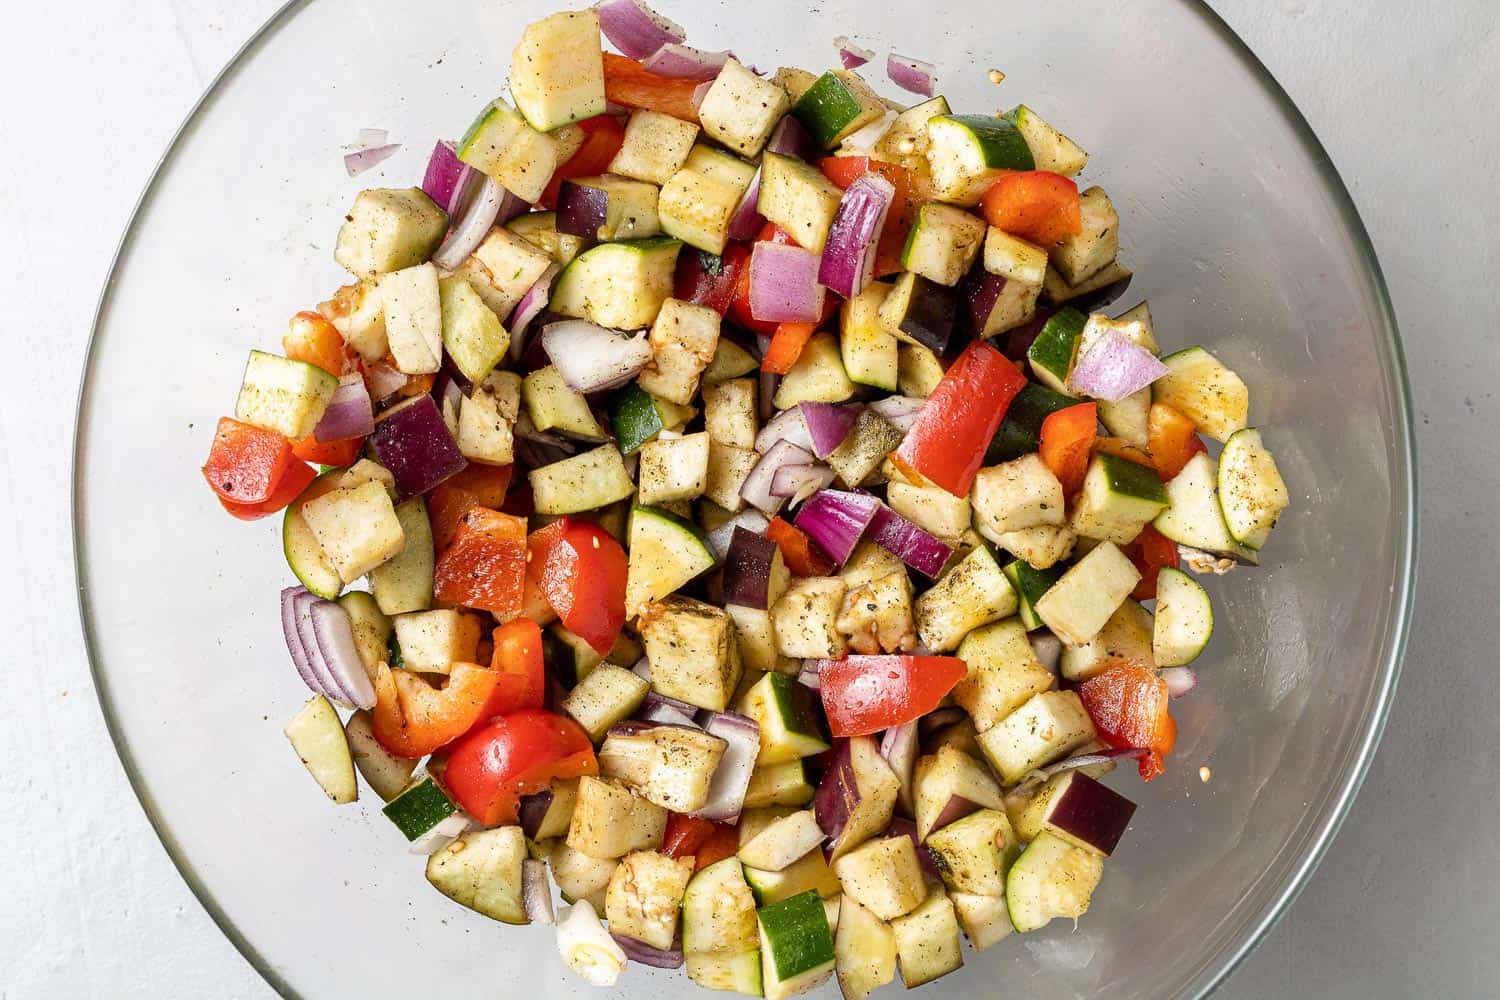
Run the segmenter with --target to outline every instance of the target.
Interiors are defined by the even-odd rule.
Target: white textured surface
[[[1497,493],[1495,287],[1500,138],[1494,128],[1494,95],[1500,91],[1500,8],[1488,0],[1409,5],[1303,0],[1216,0],[1215,5],[1277,75],[1309,118],[1350,186],[1382,258],[1405,335],[1419,415],[1424,531],[1418,617],[1398,702],[1374,768],[1342,834],[1292,913],[1222,993],[1228,997],[1483,995],[1500,979],[1500,955],[1488,942],[1500,916],[1493,875],[1500,866],[1500,803],[1489,787],[1500,755],[1492,721],[1500,716],[1500,690],[1491,677],[1500,628],[1493,610],[1497,542],[1492,499]],[[0,40],[0,130],[6,154],[0,166],[0,342],[10,349],[8,390],[0,397],[0,460],[8,474],[0,491],[0,599],[6,627],[5,724],[1,726],[0,853],[6,860],[0,907],[0,997],[264,997],[271,993],[216,929],[180,881],[125,782],[89,684],[72,591],[67,494],[74,389],[97,291],[137,193],[179,121],[211,77],[277,4],[271,0],[177,0],[134,4],[83,0],[73,3],[15,4]],[[205,809],[222,790],[205,789]]]

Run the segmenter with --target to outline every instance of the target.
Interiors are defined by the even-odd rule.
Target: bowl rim
[[[1409,375],[1394,306],[1372,239],[1331,156],[1295,102],[1253,50],[1205,0],[1181,0],[1241,62],[1284,117],[1319,176],[1358,249],[1364,279],[1378,307],[1377,351],[1380,355],[1382,389],[1393,404],[1391,444],[1387,448],[1393,476],[1392,502],[1403,515],[1394,561],[1396,572],[1388,611],[1386,648],[1370,710],[1345,756],[1343,777],[1329,806],[1310,834],[1303,855],[1284,873],[1269,902],[1228,947],[1193,972],[1186,987],[1195,998],[1211,994],[1234,973],[1287,913],[1330,848],[1363,784],[1388,721],[1409,637],[1417,570],[1419,508],[1417,504],[1417,452]],[[115,719],[92,628],[87,575],[81,555],[79,503],[81,483],[80,454],[99,332],[113,295],[119,266],[130,246],[143,211],[156,194],[164,170],[185,134],[194,126],[221,85],[293,14],[315,0],[285,0],[237,49],[207,84],[170,137],[133,205],[113,253],[93,313],[75,401],[69,501],[73,524],[71,538],[78,618],[94,690],[110,740],[147,819],[181,878],[218,928],[257,973],[277,994],[292,997],[299,995],[239,929],[202,882],[163,821]]]

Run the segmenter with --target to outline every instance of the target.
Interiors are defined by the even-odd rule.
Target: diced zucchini
[[[1035,161],[1035,169],[1048,171],[1072,177],[1081,172],[1088,160],[1088,154],[1069,138],[1058,131],[1023,103],[1006,114],[1005,118],[1013,123],[1024,137]]]
[[[314,695],[285,729],[285,734],[304,765],[331,800],[337,804],[346,804],[356,801],[358,794],[353,761],[348,740],[336,711],[325,696]]]
[[[741,670],[737,647],[732,640],[732,626],[725,610],[681,595],[673,595],[663,600],[647,604],[641,609],[638,626],[652,669],[652,686],[658,693],[713,711],[724,711],[738,682]],[[638,507],[636,517],[640,520],[643,510]]]
[[[336,261],[357,277],[370,278],[425,262],[442,241],[448,226],[447,214],[418,187],[402,189],[369,189],[358,194],[338,235],[334,255]]]
[[[867,908],[880,919],[890,920],[910,912],[923,902],[927,894],[927,887],[911,838],[899,835],[869,841],[836,860],[833,867],[845,894]]]
[[[665,425],[656,398],[633,382],[623,388],[611,398],[608,409],[611,426],[618,447],[624,455],[633,454],[663,430]]]
[[[663,186],[685,163],[699,131],[696,125],[656,111],[641,109],[632,112],[626,126],[622,145],[609,166],[609,172]]]
[[[610,726],[627,718],[639,707],[650,687],[649,683],[631,671],[611,664],[600,664],[585,676],[562,702],[560,709],[579,723],[596,743],[603,739]]]
[[[666,237],[602,244],[584,252],[563,270],[551,295],[549,307],[562,315],[580,317],[602,326],[622,330],[634,330],[650,326],[671,292],[676,258],[682,242]]]
[[[1126,599],[1091,640],[1080,646],[1063,646],[1059,659],[1060,674],[1068,681],[1081,682],[1118,663],[1124,663],[1155,671],[1157,665],[1152,646],[1154,623],[1152,614],[1135,601]]]
[[[1113,454],[1099,453],[1093,456],[1069,521],[1069,526],[1078,536],[1127,544],[1136,538],[1143,527],[1169,505],[1168,495],[1158,474],[1153,469]]]
[[[1094,637],[1139,581],[1141,575],[1114,543],[1106,541],[1092,549],[1057,581],[1035,605],[1036,614],[1068,645],[1082,645]]]
[[[1033,453],[996,466],[981,469],[975,478],[972,490],[972,502],[976,523],[997,535],[1044,525],[1060,525],[1066,522],[1063,486],[1038,454]]]
[[[559,148],[553,139],[534,128],[504,100],[496,99],[485,108],[470,126],[457,148],[458,158],[492,178],[521,199],[533,203],[538,201],[559,163]]]
[[[938,96],[908,108],[899,114],[881,139],[876,143],[875,154],[882,160],[897,163],[920,176],[925,176],[929,170],[925,155],[928,144],[927,123],[935,117],[951,114],[951,109],[945,97]]]
[[[1011,282],[1034,286],[1039,290],[1044,280],[1048,259],[1046,250],[1009,234],[992,225],[987,231],[984,242],[984,269]]]
[[[465,377],[473,383],[481,383],[505,354],[509,343],[509,336],[500,319],[488,307],[467,281],[456,275],[439,280],[442,321],[442,347]]]
[[[620,858],[633,851],[653,850],[661,845],[668,811],[636,795],[620,783],[585,775],[580,780],[577,799],[566,839],[568,846],[596,858]]]
[[[973,756],[953,746],[944,746],[918,760],[914,773],[916,827],[919,838],[925,841],[932,832],[979,808],[999,808],[1002,803],[1000,790],[984,765]]]
[[[597,509],[630,497],[635,490],[620,453],[611,443],[533,470],[528,473],[537,513],[559,515]]]
[[[547,629],[547,665],[557,675],[560,682],[569,688],[581,683],[605,659],[585,640],[558,623],[554,623]]]
[[[693,147],[684,165],[663,186],[658,199],[658,211],[664,232],[702,251],[716,255],[723,252],[731,219],[755,176],[756,168],[723,151],[699,144]]]
[[[1121,293],[1134,273],[1117,259],[1106,265],[1091,277],[1076,284],[1069,284],[1051,263],[1043,284],[1043,293],[1052,304],[1058,305],[1119,285]]]
[[[357,485],[333,490],[302,505],[301,514],[329,563],[347,584],[401,553],[405,538],[389,493],[382,482],[367,481]]]
[[[943,377],[944,371],[941,360],[937,354],[927,347],[915,344],[902,344],[899,350],[898,375],[898,389],[902,395],[924,399],[929,397]]]
[[[726,858],[704,868],[692,877],[683,896],[681,909],[682,943],[688,977],[705,988],[760,995],[762,989],[755,899],[745,879],[740,862],[735,858]]]
[[[1103,859],[1096,854],[1071,845],[1052,833],[1043,830],[1028,846],[1011,868],[1007,880],[1006,895],[1010,916],[1016,930],[1026,932],[1039,929],[1056,917],[1077,919],[1087,911],[1090,899],[1103,874]]]
[[[1037,660],[1020,618],[1009,618],[972,631],[959,646],[957,655],[968,667],[968,675],[953,689],[954,700],[969,713],[980,732],[992,728],[1035,694],[1050,689],[1053,681],[1052,674]]]
[[[370,711],[361,710],[353,713],[344,727],[346,737],[354,765],[370,787],[382,800],[388,802],[408,786],[418,761],[411,758],[400,758],[389,753],[374,737]]]
[[[849,70],[829,71],[817,78],[795,99],[796,103],[792,110],[818,144],[830,150],[845,138],[884,114],[887,109],[879,97],[857,74]]]
[[[716,560],[707,543],[692,524],[663,510],[636,506],[632,512],[629,534],[629,560],[626,597],[626,616],[636,616],[647,603],[667,597],[684,584],[711,568]]]
[[[836,972],[841,992],[846,1000],[861,1000],[875,989],[892,981],[895,977],[897,953],[894,934],[889,925],[847,894],[840,901],[839,917],[835,933]]]
[[[917,599],[915,609],[918,631],[923,643],[935,653],[955,649],[967,633],[980,626],[1014,614],[1018,606],[1016,595],[993,556],[985,546],[979,545],[962,560],[947,571],[937,584]]]
[[[756,406],[757,392],[756,380],[748,378],[734,378],[704,385],[702,391],[705,429],[715,442],[741,449],[753,449],[757,430]]]
[[[480,620],[474,615],[451,608],[394,615],[392,619],[395,637],[401,651],[405,669],[421,672],[448,674],[455,662],[474,662],[481,633]]]
[[[833,940],[823,905],[817,893],[809,891],[761,908],[757,914],[760,934],[764,995],[767,1000],[783,1000],[809,990],[832,975],[835,963]]]
[[[1063,571],[1055,566],[1044,569],[1036,568],[1022,559],[1017,559],[1005,566],[1003,570],[1017,593],[1019,602],[1018,617],[1027,631],[1043,628],[1043,623],[1034,610],[1035,603],[1061,576]]]
[[[802,402],[841,402],[850,398],[854,393],[854,386],[844,369],[839,346],[834,335],[828,332],[819,332],[810,339],[796,362],[783,378],[774,398],[776,409],[788,409]]]
[[[759,905],[770,905],[807,891],[814,891],[825,899],[840,894],[840,884],[821,850],[814,850],[778,873],[745,868],[744,876]]]
[[[426,869],[426,875],[430,883],[445,895],[463,905],[493,919],[510,924],[529,924],[522,900],[522,863],[528,856],[525,836],[518,826],[503,826],[492,829],[469,831],[430,856]]]
[[[906,269],[947,287],[954,287],[970,269],[986,241],[986,225],[983,220],[959,208],[937,202],[929,202],[920,206],[904,247],[901,260]]]
[[[1166,356],[1162,360],[1168,369],[1168,374],[1157,380],[1152,387],[1154,401],[1170,404],[1194,421],[1202,432],[1217,441],[1224,442],[1247,425],[1249,396],[1247,387],[1238,375],[1201,347],[1192,347]]]
[[[598,176],[573,178],[563,182],[563,189],[559,196],[563,203],[574,197],[603,198],[605,207],[605,219],[588,237],[599,241],[641,239],[660,235],[661,229],[658,207],[658,186],[645,182],[606,174]],[[570,186],[574,188],[584,188],[601,194],[584,194],[570,190]]]
[[[949,897],[954,906],[958,922],[975,951],[983,951],[1009,936],[1014,930],[1004,896],[990,896],[953,892]]]
[[[957,290],[909,270],[899,277],[881,303],[877,314],[882,326],[899,340],[934,352],[934,358],[946,352],[954,330],[959,308],[959,296]],[[900,379],[900,362],[898,358],[898,383]],[[937,379],[942,378],[939,365]]]
[[[731,57],[718,74],[699,106],[699,116],[704,132],[715,140],[745,156],[754,156],[760,153],[776,124],[790,107],[786,92],[773,81],[763,79]]]
[[[1119,217],[1104,189],[1094,186],[1080,193],[1080,208],[1082,220],[1082,232],[1064,238],[1051,251],[1051,264],[1070,285],[1077,285],[1098,273],[1117,257],[1119,246]]]
[[[951,891],[994,896],[1004,895],[1005,874],[1020,845],[1003,808],[984,808],[947,825],[928,836],[925,843],[944,882]]]
[[[843,484],[851,489],[873,479],[888,455],[898,447],[904,436],[903,432],[877,413],[868,409],[861,409],[849,436],[824,460]]]
[[[430,524],[424,501],[421,497],[413,497],[394,508],[403,533],[403,547],[397,556],[370,571],[370,588],[383,614],[396,615],[416,611],[424,611],[431,606],[433,586],[434,548]]]
[[[931,119],[926,126],[929,142],[926,154],[936,195],[942,200],[966,207],[976,205],[986,189],[1005,170],[1034,170],[1033,156],[1023,136],[1013,123],[1003,118],[974,115],[943,115]]]
[[[998,725],[980,734],[979,740],[987,758],[1007,785],[1019,781],[1030,771],[1058,760],[1085,743],[1096,738],[1095,729],[1076,691],[1044,691],[1035,695]]]
[[[1152,641],[1153,654],[1159,666],[1168,667],[1184,665],[1196,659],[1211,637],[1213,629],[1213,611],[1208,596],[1201,586],[1184,572],[1168,567],[1159,571],[1157,583],[1157,600]]]
[[[543,252],[554,262],[560,265],[568,265],[588,244],[582,237],[557,232],[556,212],[530,212],[516,217],[506,224],[505,228]]]
[[[905,987],[911,989],[961,968],[963,964],[958,924],[953,904],[944,892],[934,891],[922,904],[910,913],[891,922],[896,939],[899,965]]]
[[[1290,503],[1289,493],[1271,453],[1265,446],[1257,429],[1247,428],[1232,433],[1222,450],[1218,464],[1217,487],[1226,525],[1232,538],[1249,548],[1258,549],[1264,544],[1277,520]]]
[[[526,25],[513,55],[509,85],[517,108],[533,128],[544,132],[606,112],[606,100],[598,11],[587,9],[555,13]]]
[[[678,500],[692,500],[703,494],[707,484],[710,444],[709,436],[705,431],[694,434],[670,438],[660,437],[646,443],[640,448],[638,502],[647,505],[659,505]]]
[[[763,767],[784,763],[823,752],[830,745],[824,731],[819,712],[815,709],[811,690],[784,674],[768,673],[752,686],[744,697],[741,711],[759,724],[760,746],[756,767]]]
[[[836,577],[800,577],[793,580],[771,610],[778,650],[781,655],[794,658],[839,658],[845,653],[845,642],[835,626],[845,591],[844,581]]]
[[[649,801],[678,813],[694,813],[707,803],[711,781],[727,747],[723,739],[698,730],[674,726],[661,726],[633,733],[614,733],[607,735],[598,754],[600,775],[618,780]]]
[[[1015,459],[1038,450],[1040,441],[1040,428],[1046,417],[1055,411],[1077,404],[1077,400],[1038,383],[1028,383],[1014,398],[986,453],[985,464],[994,464]]]
[[[389,618],[381,612],[372,595],[361,591],[352,591],[339,598],[339,603],[349,616],[356,649],[362,663],[373,676],[378,663],[386,662],[389,654],[388,641],[394,631]]]
[[[744,807],[748,809],[775,806],[795,807],[805,805],[813,800],[815,788],[804,759],[797,759],[783,763],[756,767],[753,772],[744,798]]]
[[[599,912],[605,911],[607,887],[619,862],[617,858],[596,858],[572,847],[566,841],[556,843],[548,854],[547,860],[552,877],[564,899],[569,902],[587,901]]]
[[[1219,495],[1217,464],[1208,454],[1200,452],[1192,457],[1179,474],[1165,484],[1170,506],[1154,519],[1153,525],[1162,535],[1177,543],[1241,562],[1254,564],[1257,560],[1255,551],[1235,541],[1229,532]]]
[[[638,851],[626,855],[612,874],[606,893],[605,913],[611,932],[642,942],[652,947],[664,950],[672,948],[677,932],[679,910],[693,870],[692,857],[675,859],[653,851]]]
[[[321,418],[338,385],[338,379],[317,366],[258,351],[251,351],[245,369],[235,409],[236,419],[280,434],[294,441],[309,436]]]
[[[826,837],[811,809],[803,809],[772,821],[751,838],[740,845],[738,855],[743,864],[764,871],[782,871],[820,845]]]
[[[458,813],[458,808],[430,776],[424,776],[408,786],[385,805],[382,811],[409,841],[417,841]]]
[[[793,157],[774,153],[764,155],[757,211],[768,220],[787,230],[800,246],[814,253],[822,252],[843,192],[818,169]]]
[[[899,363],[899,341],[881,324],[878,311],[891,287],[887,284],[872,281],[862,292],[843,304],[840,322],[840,347],[845,371],[853,382],[893,392],[897,390]]]
[[[1100,421],[1111,435],[1120,438],[1131,445],[1144,450],[1149,446],[1149,411],[1152,400],[1151,388],[1147,387],[1129,395],[1114,403],[1104,400],[1098,400],[1098,412]]]
[[[1044,386],[1060,394],[1071,395],[1066,385],[1077,355],[1078,345],[1088,318],[1076,309],[1065,307],[1048,319],[1027,353],[1033,374]]]

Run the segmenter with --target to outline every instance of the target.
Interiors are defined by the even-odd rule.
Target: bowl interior
[[[1354,791],[1383,719],[1404,629],[1412,526],[1409,431],[1394,330],[1370,247],[1330,166],[1287,101],[1214,17],[1196,4],[1013,0],[1002,19],[983,3],[952,3],[942,17],[918,16],[909,2],[821,2],[658,2],[705,48],[731,47],[757,65],[829,66],[836,34],[936,61],[942,89],[956,108],[985,114],[1025,100],[1094,155],[1083,180],[1105,185],[1121,213],[1125,259],[1138,274],[1121,308],[1148,296],[1164,346],[1209,345],[1252,386],[1252,416],[1277,454],[1295,501],[1257,569],[1210,582],[1219,618],[1198,691],[1177,706],[1181,738],[1168,775],[1146,787],[1125,774],[1114,782],[1142,805],[1085,920],[1004,942],[934,988],[942,995],[991,994],[1020,982],[1046,996],[1156,997],[1203,992],[1230,969],[1301,885]],[[422,860],[408,855],[368,792],[358,805],[333,809],[296,763],[279,730],[305,698],[280,641],[276,593],[288,578],[274,520],[246,525],[227,519],[197,475],[217,417],[231,409],[246,348],[277,346],[288,315],[326,297],[344,278],[330,256],[340,218],[360,187],[416,184],[432,142],[460,134],[474,111],[502,91],[520,26],[558,6],[541,0],[317,0],[288,8],[223,77],[170,152],[131,229],[101,311],[79,421],[76,511],[84,615],[103,703],[131,777],[170,851],[210,910],[271,983],[288,994],[390,996],[512,982],[549,996],[587,991],[564,972],[546,928],[506,928],[454,906],[423,884]],[[406,148],[376,171],[352,180],[343,175],[339,148],[365,126],[385,127]],[[624,981],[630,995],[689,996],[686,977],[632,968]]]

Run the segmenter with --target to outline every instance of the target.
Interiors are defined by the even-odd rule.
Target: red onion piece
[[[543,273],[518,302],[509,319],[510,341],[507,354],[512,362],[519,360],[530,324],[549,305],[551,284],[562,268],[554,261]]]
[[[820,256],[797,246],[761,242],[755,244],[751,255],[749,299],[752,317],[758,321],[775,322],[816,322],[822,316],[825,288],[818,283]]]
[[[450,221],[457,219],[462,213],[463,209],[470,203],[481,186],[486,175],[471,166],[465,164],[453,188],[448,201],[444,207]]]
[[[776,515],[784,504],[784,498],[775,496],[771,491],[776,471],[784,465],[811,465],[814,460],[811,453],[786,440],[779,440],[767,450],[753,468],[742,485],[740,493],[745,500],[768,517]]]
[[[852,298],[862,292],[872,279],[878,241],[894,199],[894,187],[885,177],[871,173],[859,178],[844,192],[829,232],[819,265],[818,282],[842,296]]]
[[[855,426],[859,413],[858,406],[810,401],[801,403],[797,408],[801,413],[814,454],[823,460],[844,443]]]
[[[887,762],[899,780],[898,801],[910,812],[913,808],[913,789],[914,767],[920,751],[918,722],[914,721],[887,729],[883,734],[880,746],[880,754]]]
[[[1062,649],[1062,641],[1050,631],[1042,630],[1028,634],[1029,642],[1038,661],[1050,671],[1057,671]]]
[[[444,420],[437,402],[430,396],[423,394],[383,412],[368,440],[374,458],[392,473],[400,497],[404,498],[424,494],[440,483],[462,470],[467,464]]]
[[[742,528],[751,533],[763,533],[770,523],[765,516],[755,509],[747,509],[739,513],[719,527],[707,533],[706,540],[719,561],[725,560],[732,545],[732,541],[736,528]]]
[[[695,89],[691,97],[691,103],[695,109],[700,108],[709,91],[712,88],[714,80],[702,81]]]
[[[637,376],[652,359],[652,350],[644,330],[633,336],[605,328],[583,320],[565,320],[545,326],[542,333],[543,347],[565,383],[575,392],[590,393],[619,387]]]
[[[1166,683],[1169,697],[1174,698],[1182,697],[1190,692],[1197,686],[1198,678],[1195,670],[1187,665],[1161,669],[1158,676]]]
[[[823,465],[784,465],[775,471],[770,489],[771,495],[788,499],[794,505],[814,493],[831,485],[836,476],[831,469]]]
[[[710,52],[677,43],[666,43],[643,61],[644,69],[665,77],[701,80],[712,80],[718,75],[732,54],[728,51]]]
[[[384,402],[406,385],[410,377],[384,362],[364,362],[363,367],[369,393],[372,400],[377,403]]]
[[[736,712],[711,713],[704,725],[704,732],[725,740],[727,747],[711,780],[707,803],[692,815],[717,822],[736,822],[739,818],[760,746],[759,727],[755,721]]]
[[[361,375],[357,373],[350,373],[340,377],[339,384],[314,432],[314,439],[321,443],[364,437],[373,430],[374,414],[369,392]]]
[[[432,258],[434,264],[448,271],[457,269],[480,244],[495,224],[508,194],[507,190],[492,178],[486,176],[477,197],[466,208]]]
[[[343,160],[348,176],[353,177],[377,166],[402,148],[402,144],[394,143],[367,149],[361,149],[345,154]]]
[[[1166,366],[1151,352],[1115,330],[1110,329],[1097,339],[1080,358],[1068,380],[1069,388],[1096,399],[1115,403],[1145,388],[1168,372]]]
[[[297,592],[293,596],[293,608],[294,622],[301,648],[304,652],[316,682],[315,690],[336,701],[345,702],[345,695],[319,650],[317,637],[312,618],[312,609],[322,599],[301,588],[297,588]]]
[[[343,695],[342,701],[362,709],[372,709],[376,702],[376,694],[355,643],[351,621],[347,611],[337,602],[319,599],[311,608],[311,619],[317,643],[316,655],[320,657]]]
[[[639,0],[605,0],[597,6],[602,34],[625,55],[638,60],[647,58],[666,44],[683,42],[686,37],[685,29],[653,11]]]
[[[555,923],[552,895],[545,862],[536,859],[529,858],[522,860],[522,897],[523,909],[528,919],[536,923],[549,924]]]
[[[868,404],[868,408],[904,433],[909,431],[925,401],[918,398],[903,396],[891,396]]]
[[[298,624],[298,599],[300,595],[312,596],[301,586],[293,586],[282,590],[280,599],[283,634],[288,650],[299,675],[309,689],[316,694],[327,695],[321,679],[315,670],[302,640]]]
[[[791,156],[810,162],[819,158],[823,155],[820,147],[797,118],[793,115],[785,115],[773,130],[766,145],[766,151]]]
[[[842,139],[841,148],[864,153],[871,153],[889,131],[899,114],[894,109],[888,109],[883,115]]]
[[[805,686],[815,691],[820,690],[820,669],[825,660],[804,660],[796,679]]]
[[[1148,754],[1147,750],[1135,748],[1125,748],[1075,756],[1029,773],[1019,784],[1023,786],[1047,781],[1056,775],[1070,770],[1118,762],[1127,759],[1139,759]]]
[[[887,74],[891,81],[903,89],[927,97],[933,97],[935,90],[935,66],[929,62],[892,53],[887,58]]]
[[[761,169],[758,165],[755,174],[732,215],[728,230],[728,238],[732,240],[748,241],[754,239],[764,225],[765,219],[757,210],[758,199],[761,182]]]
[[[454,143],[443,140],[436,143],[428,161],[421,189],[439,206],[446,208],[450,203],[466,165],[458,158]]]
[[[952,548],[885,505],[880,503],[869,525],[869,534],[872,540],[930,579],[937,579],[952,554]]]
[[[793,407],[779,413],[768,421],[757,435],[754,445],[756,451],[765,454],[777,441],[786,440],[808,452],[813,452],[813,441],[800,407]]]
[[[662,950],[623,935],[611,933],[611,937],[617,942],[629,960],[657,968],[676,969],[684,964],[684,956],[680,948],[675,950]]]
[[[813,496],[803,504],[795,519],[796,526],[802,529],[836,564],[841,565],[846,561],[875,516],[880,506],[879,501],[869,495],[825,489]]]
[[[874,58],[875,53],[871,50],[856,45],[845,36],[839,36],[833,40],[837,47],[843,69],[854,69],[867,63]]]

